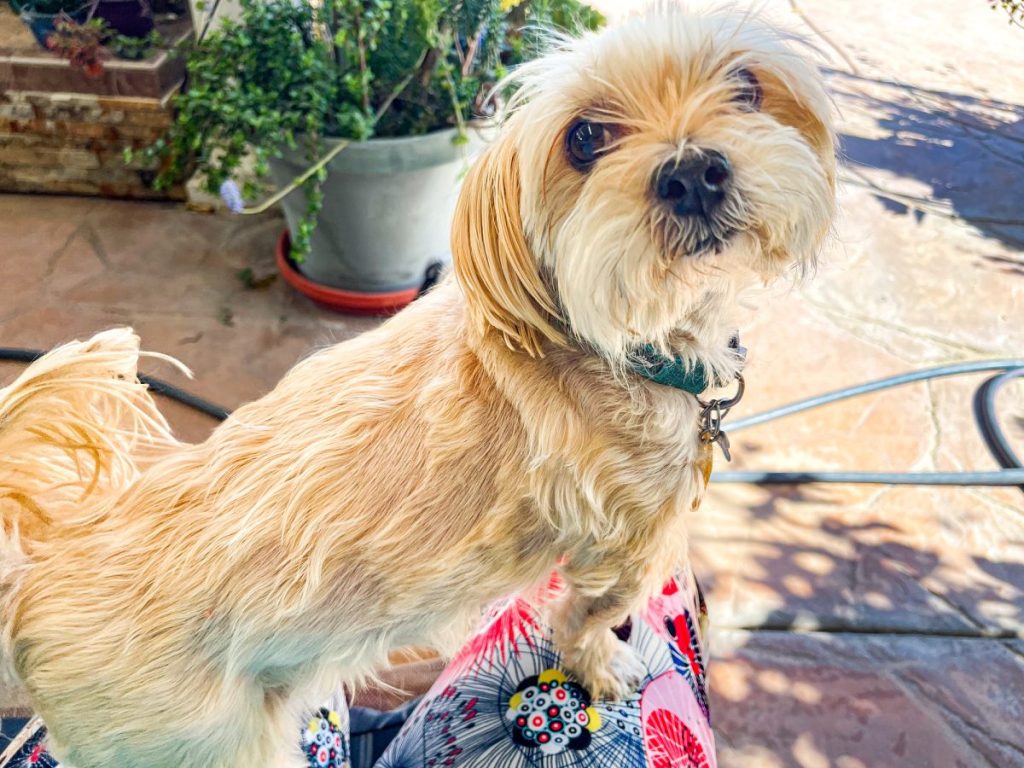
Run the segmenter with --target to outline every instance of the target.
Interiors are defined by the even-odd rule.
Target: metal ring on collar
[[[726,399],[717,399],[709,401],[705,401],[697,395],[697,401],[702,408],[707,408],[713,404],[717,404],[718,409],[724,413],[739,403],[742,399],[745,389],[745,384],[743,376],[737,372],[736,377],[737,388],[735,393],[732,398]]]

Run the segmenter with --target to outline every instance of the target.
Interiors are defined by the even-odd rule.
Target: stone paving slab
[[[1024,633],[1024,521],[1020,512],[985,502],[982,492],[954,492],[912,488],[876,489],[867,500],[855,500],[839,486],[770,492],[748,487],[715,488],[695,529],[693,549],[717,626],[759,627],[906,632],[962,633],[1018,637]]]
[[[44,348],[115,325],[132,325],[142,337],[144,347],[174,356],[191,368],[196,377],[190,381],[163,363],[145,366],[145,370],[230,409],[267,392],[298,359],[319,347],[348,338],[376,325],[378,320],[326,313],[274,277],[273,248],[284,223],[277,215],[241,218],[193,213],[178,206],[57,197],[0,195],[0,287],[0,345]],[[210,420],[171,404],[169,414],[183,439],[202,439],[210,430]],[[247,288],[238,275],[242,269],[250,269],[257,281],[270,280],[262,289]]]
[[[694,516],[693,553],[718,611],[715,620],[726,626],[789,625],[838,629],[861,627],[899,631],[973,631],[996,634],[1024,633],[1024,506],[1018,489],[918,489],[844,485],[770,489],[713,485],[704,505]],[[720,456],[715,469],[917,471],[999,469],[979,438],[971,413],[971,396],[984,377],[914,385],[839,403],[733,434],[734,464],[728,467]],[[898,338],[879,345],[863,324],[840,322],[814,305],[814,291],[842,293],[847,273],[825,259],[815,281],[792,291],[764,298],[742,333],[749,352],[747,397],[735,413],[736,418],[815,394],[933,364],[980,357],[979,353],[942,354],[930,337],[943,338],[951,324],[943,318],[908,328],[906,338],[918,339],[923,351],[916,355]],[[902,247],[896,245],[889,269],[902,279],[939,292],[945,274],[905,257]],[[1006,423],[1014,424],[1024,410],[1020,385],[1004,393]],[[1001,341],[989,355],[1008,358],[1024,346]],[[880,205],[871,198],[846,200],[846,211]],[[982,315],[984,311],[964,304],[951,317]],[[996,301],[1008,292],[991,274]],[[998,330],[1002,320],[988,315],[987,326]]]
[[[940,0],[926,7],[877,2],[801,5],[830,41],[814,40],[833,61],[829,79],[837,103],[846,169],[834,242],[809,280],[762,295],[741,328],[750,350],[747,400],[734,412],[735,418],[800,398],[919,367],[990,357],[1024,357],[1024,221],[1019,204],[1024,170],[1024,80],[1005,76],[1019,66],[1024,30],[1012,29],[986,5]],[[842,486],[763,490],[717,486],[694,521],[694,551],[719,610],[716,621],[733,626],[773,625],[1019,634],[1024,628],[1024,506],[1018,489],[924,490]],[[921,384],[842,403],[735,434],[736,469],[913,471],[997,469],[978,435],[971,412],[971,396],[984,375]],[[1008,387],[999,400],[1004,423],[1018,445],[1024,446],[1024,384]],[[793,27],[808,31],[786,2],[767,2],[766,11]],[[858,62],[856,75],[829,48],[836,42]],[[635,3],[608,1],[612,13]]]
[[[38,49],[38,44],[27,26],[19,20],[8,3],[2,3],[0,7],[0,51],[33,52]]]
[[[903,768],[1021,768],[1024,764],[1020,727],[1024,713],[1024,645],[1019,641],[921,636],[724,631],[714,634],[709,678],[720,768]]]

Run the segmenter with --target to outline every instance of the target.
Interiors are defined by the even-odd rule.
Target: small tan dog
[[[833,218],[835,167],[829,102],[816,71],[767,28],[749,17],[662,10],[601,34],[559,44],[550,55],[523,68],[502,132],[466,178],[452,233],[456,276],[373,332],[323,351],[298,364],[270,394],[241,408],[202,445],[176,442],[136,373],[138,341],[128,329],[59,347],[0,393],[0,491],[4,650],[51,732],[57,756],[78,768],[288,768],[303,764],[295,736],[303,712],[340,682],[359,678],[398,646],[457,637],[488,601],[541,582],[557,564],[570,592],[556,619],[566,663],[596,695],[622,696],[641,672],[629,648],[610,633],[686,559],[686,517],[704,491],[694,396],[635,374],[636,350],[650,347],[704,366],[712,380],[731,381],[740,362],[729,346],[738,292],[812,260]]]

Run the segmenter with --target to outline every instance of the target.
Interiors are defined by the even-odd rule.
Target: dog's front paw
[[[647,668],[632,646],[618,639],[610,630],[600,640],[564,654],[569,671],[575,675],[594,700],[623,700],[636,691],[647,674]]]

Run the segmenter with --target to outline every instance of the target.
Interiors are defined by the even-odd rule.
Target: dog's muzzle
[[[688,155],[679,160],[673,159],[663,165],[657,172],[654,179],[654,192],[657,198],[677,216],[698,218],[710,222],[715,212],[725,199],[732,176],[731,168],[726,156],[714,149]]]
[[[670,159],[658,169],[652,182],[652,192],[659,206],[671,212],[668,223],[668,240],[672,249],[681,255],[696,256],[709,252],[720,253],[736,230],[735,222],[730,222],[724,204],[729,196],[733,180],[731,165],[725,155],[715,149],[687,153],[683,157]]]

